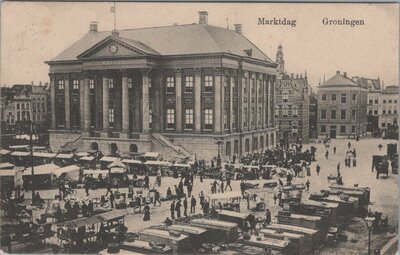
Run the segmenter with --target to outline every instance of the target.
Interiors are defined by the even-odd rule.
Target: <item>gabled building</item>
[[[286,146],[291,143],[300,141],[307,143],[309,139],[309,88],[310,90],[306,72],[304,78],[302,74],[294,76],[293,74],[289,75],[285,73],[282,45],[279,45],[277,53],[276,62],[278,66],[277,69],[277,78],[275,86],[276,101],[275,102],[275,121],[277,129],[277,134],[281,144]]]
[[[199,24],[184,25],[108,31],[98,31],[97,24],[91,24],[89,32],[47,63],[50,67],[52,122],[52,130],[50,134],[50,146],[56,148],[68,143],[84,149],[99,149],[106,154],[124,154],[151,151],[162,152],[166,157],[195,155],[199,158],[209,159],[221,152],[222,157],[231,157],[266,148],[275,144],[274,105],[274,85],[276,77],[276,64],[254,44],[243,35],[241,25],[236,25],[234,30],[208,25],[208,12],[199,12]]]
[[[350,137],[363,136],[366,134],[367,118],[367,102],[368,90],[357,83],[347,76],[345,71],[342,75],[338,70],[336,74],[318,87],[318,136],[321,138],[327,137],[334,138],[346,138]]]

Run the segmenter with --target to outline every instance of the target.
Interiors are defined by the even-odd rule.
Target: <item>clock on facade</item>
[[[112,44],[109,46],[109,50],[111,54],[115,55],[118,51],[118,46],[116,44]]]

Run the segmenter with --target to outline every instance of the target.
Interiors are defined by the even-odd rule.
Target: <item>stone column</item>
[[[103,133],[106,133],[106,137],[109,130],[109,120],[108,116],[109,110],[109,92],[108,81],[108,77],[107,73],[103,73],[102,85],[103,103]]]
[[[201,110],[201,89],[202,85],[201,78],[201,70],[200,68],[196,68],[194,74],[195,72],[194,81],[194,89],[195,95],[194,93],[195,101],[195,111],[194,115],[195,119],[195,132],[201,132],[201,115],[202,117]]]
[[[180,69],[176,69],[175,72],[175,105],[176,111],[175,109],[176,115],[176,126],[175,131],[178,132],[182,132],[182,70]]]
[[[235,122],[233,114],[234,109],[233,105],[234,89],[233,91],[234,78],[232,75],[230,78],[230,83],[229,92],[230,96],[229,99],[230,99],[229,106],[229,111],[230,115],[229,120],[229,130],[231,134],[233,132],[233,128],[232,123]],[[234,85],[237,86],[237,84]],[[236,115],[237,117],[237,112]],[[233,153],[233,150],[232,151]]]
[[[90,95],[90,82],[87,71],[85,74],[84,72],[84,130],[85,132],[89,132],[91,127],[91,114]]]
[[[265,78],[263,74],[261,74],[261,85],[260,83],[261,89],[261,121],[261,125],[262,129],[265,129],[265,82]],[[265,145],[265,140],[264,143]]]
[[[50,83],[51,101],[51,127],[52,129],[56,129],[56,95],[55,90],[56,90],[54,74],[53,73],[49,73]]]
[[[79,113],[80,119],[80,129],[83,130],[85,125],[84,116],[84,99],[85,101],[84,92],[84,74],[82,73],[80,74],[79,83],[79,95],[80,111],[80,115]]]
[[[223,127],[222,126],[223,121],[222,120],[224,105],[222,94],[223,89],[222,88],[221,69],[217,67],[214,71],[214,132],[219,133],[221,133]]]
[[[65,108],[65,126],[64,124],[65,129],[70,129],[70,89],[69,74],[67,73],[64,78],[64,84]]]
[[[142,69],[142,133],[146,133],[145,134],[149,133],[149,76],[150,70],[151,69],[147,68],[146,69]]]
[[[126,69],[122,69],[124,70],[121,70],[122,78],[122,133],[125,134],[126,137],[129,131],[129,100],[128,81],[128,74]]]

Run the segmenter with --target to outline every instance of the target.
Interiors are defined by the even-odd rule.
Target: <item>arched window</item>
[[[138,152],[138,148],[136,144],[131,144],[130,147],[130,152],[133,153],[137,153]]]
[[[20,121],[21,117],[20,119],[20,112],[18,110],[17,115],[17,121]]]
[[[21,104],[17,103],[17,107],[18,111],[20,109],[20,105]]]
[[[91,150],[93,150],[97,151],[99,148],[98,144],[96,143],[98,142],[95,142],[91,143],[91,147],[90,145]]]
[[[110,146],[110,152],[112,156],[114,156],[118,154],[119,154],[118,147],[116,143],[111,143]]]

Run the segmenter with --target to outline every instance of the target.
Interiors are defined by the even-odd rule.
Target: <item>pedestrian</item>
[[[191,197],[192,189],[193,189],[192,184],[189,183],[187,186],[188,197]]]
[[[180,191],[181,196],[185,195],[184,194],[184,186],[182,180],[183,179],[181,179],[178,185],[178,188]]]
[[[337,171],[340,171],[340,161],[337,166]]]
[[[184,216],[187,216],[187,208],[188,206],[187,197],[185,197],[183,202],[184,212]]]
[[[108,194],[108,193],[112,193],[112,185],[111,180],[108,180],[106,189],[107,189],[106,195],[105,196],[109,195]]]
[[[349,140],[348,145],[348,149],[352,148],[351,147],[351,144]]]
[[[246,196],[247,205],[247,209],[251,210],[250,209],[250,194],[247,193]]]
[[[221,193],[224,193],[224,182],[225,181],[221,180],[220,189],[221,189]]]
[[[353,167],[356,167],[356,158],[353,158]]]
[[[306,186],[306,192],[309,192],[310,185],[310,181],[308,180],[307,179]]]
[[[277,196],[275,192],[273,196],[274,204],[276,204]]]
[[[351,153],[353,153],[353,157],[356,158],[356,152],[355,148],[353,148],[353,152]]]
[[[190,213],[192,213],[190,214],[195,213],[195,209],[197,201],[196,200],[192,194],[191,200],[191,204]]]
[[[229,186],[230,190],[231,191],[232,191],[231,182],[231,180],[229,174],[227,174],[226,180],[226,184],[225,191]]]
[[[382,146],[383,148],[382,144],[379,144],[378,147],[381,152]]]
[[[114,208],[114,197],[115,199],[114,194],[111,190],[110,193],[110,200],[111,208]]]
[[[319,164],[317,164],[316,169],[317,175],[319,175],[321,168]]]
[[[149,177],[147,173],[146,173],[144,178],[145,186],[146,189],[149,189]]]
[[[173,200],[170,206],[171,219],[175,219],[174,210],[175,212],[175,200]]]
[[[212,190],[212,194],[217,193],[217,186],[219,185],[217,181],[218,180],[214,180],[214,182],[210,185],[212,185],[211,192]]]
[[[150,221],[150,208],[149,203],[145,203],[147,204],[145,205],[143,210],[144,214],[143,221]]]
[[[327,151],[326,149],[325,158],[328,159],[329,153],[328,149]]]
[[[268,225],[271,224],[271,213],[269,209],[266,209],[266,215],[265,213],[266,219],[265,217],[264,225]]]
[[[203,174],[204,174],[202,170],[200,170],[199,173],[200,182],[202,183],[203,181]]]
[[[86,179],[85,182],[85,188],[86,196],[89,196],[89,187],[90,189],[89,179]]]
[[[161,207],[160,194],[158,190],[155,190],[155,192],[154,199],[155,197],[154,202],[154,206],[156,206],[157,201]]]
[[[247,197],[245,195],[245,184],[243,180],[241,180],[240,187],[243,198]]]
[[[334,154],[336,154],[336,146],[334,146],[333,149]]]
[[[202,210],[204,206],[205,196],[202,190],[199,195],[200,203]]]
[[[177,218],[180,218],[181,216],[181,201],[179,198],[175,205],[175,210],[177,214]]]

